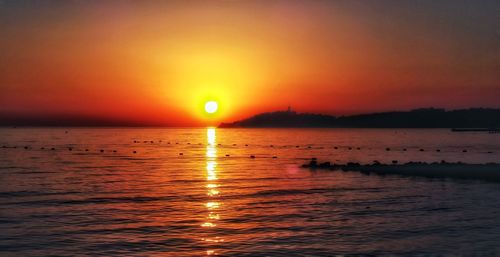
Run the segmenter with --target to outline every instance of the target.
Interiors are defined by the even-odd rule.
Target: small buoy
[[[150,143],[154,143],[154,141],[150,141]]]
[[[337,145],[336,147],[335,145],[334,149],[338,149]]]
[[[348,147],[348,150],[352,150],[352,147]]]
[[[403,151],[407,151],[406,147],[405,149],[404,147]]]
[[[245,146],[248,146],[248,144],[245,144]]]
[[[51,150],[55,150],[55,148],[51,148]]]
[[[224,156],[228,157],[231,155],[227,154]]]
[[[70,151],[72,151],[72,148],[70,147],[67,149]]]
[[[425,150],[423,149],[418,150],[422,152]]]
[[[118,151],[114,150],[112,151],[115,153]]]
[[[308,148],[311,148],[311,146],[308,146]]]
[[[391,149],[390,148],[386,148],[386,151],[390,151]]]
[[[255,158],[255,156],[253,155],[251,155],[250,158]]]
[[[438,149],[437,148],[436,152],[440,152],[442,150]]]
[[[102,148],[100,151],[101,153],[105,151],[103,150]]]
[[[25,146],[24,149],[28,149],[28,146]]]
[[[85,149],[86,152],[90,151],[88,150],[90,149]]]
[[[179,153],[179,155],[183,155],[183,153]]]
[[[278,157],[276,156],[271,157],[274,159],[275,159]]]
[[[297,148],[301,147],[297,145],[296,148]]]
[[[357,147],[357,150],[361,150],[361,148],[359,147]]]
[[[136,152],[138,151],[133,151],[134,154],[138,153]]]
[[[464,149],[464,150],[461,151],[464,152],[464,153],[468,151]]]

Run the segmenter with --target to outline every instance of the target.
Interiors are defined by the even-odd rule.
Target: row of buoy
[[[49,150],[54,151],[57,149],[54,147],[49,148],[43,147],[41,147],[40,150],[51,149]],[[15,149],[18,147],[16,146],[9,147],[4,145],[0,148],[11,148]],[[30,146],[24,146],[23,148],[27,150],[34,149]],[[75,149],[72,147],[67,147],[68,152],[69,151],[73,151]],[[98,152],[103,153],[106,151],[103,149],[99,149]],[[250,155],[250,158],[254,159],[257,156],[253,155]],[[89,152],[89,150],[90,149],[86,148],[82,151]],[[181,152],[180,151],[179,156],[183,156],[184,154],[185,153]],[[119,152],[116,150],[111,150],[111,152],[115,153]],[[230,157],[230,154],[225,154],[225,157]],[[131,152],[135,154],[138,152],[135,150]],[[272,156],[273,159],[275,159],[278,157],[276,156]]]
[[[53,151],[58,150],[54,147],[42,147],[44,146],[40,147],[40,150],[48,150]],[[11,146],[11,147],[3,145],[1,148],[7,149],[5,148],[11,148],[15,149],[18,147],[16,146]],[[23,148],[27,150],[33,149],[33,147],[29,146],[24,146]],[[73,151],[75,149],[72,147],[67,147],[66,149],[69,151]],[[102,149],[97,150],[102,153],[105,152],[105,151],[106,150]],[[89,152],[90,150],[87,148],[81,151]],[[115,153],[119,152],[116,150],[111,150],[111,152]],[[133,151],[133,153],[137,153],[137,151]]]
[[[3,145],[2,148],[17,148],[17,146],[13,146],[9,147],[10,146]],[[393,151],[393,149],[389,148],[385,148],[385,151]],[[68,151],[72,151],[74,149],[71,147],[67,147]],[[469,151],[466,149],[464,149],[460,152],[466,153]],[[29,146],[24,146],[24,149],[31,149],[31,147]],[[421,147],[418,151],[422,152],[426,151],[422,148]],[[435,152],[441,152],[441,150],[440,149],[436,149]],[[407,150],[407,148],[403,148],[402,151],[406,152]],[[41,147],[40,150],[45,150],[45,147]],[[494,153],[491,151],[486,152],[489,154],[490,154]],[[112,150],[112,152],[116,153],[118,151],[116,150]],[[351,147],[346,148],[350,150],[354,149]],[[53,146],[50,150],[56,150]],[[361,150],[360,146],[355,149],[360,150]],[[87,152],[90,150],[88,149],[83,150]],[[337,145],[336,147],[335,145],[334,149],[338,149]],[[102,150],[101,148],[100,152],[104,152],[103,148]],[[135,153],[137,153],[137,151],[132,152]],[[178,154],[181,155],[183,155],[183,153]],[[256,157],[252,157],[250,158],[254,158]],[[310,148],[310,146],[307,147]],[[228,155],[225,156],[228,157]],[[244,145],[247,146],[249,145]]]

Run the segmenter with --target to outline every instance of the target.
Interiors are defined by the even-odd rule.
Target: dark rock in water
[[[338,149],[337,145],[336,147],[335,145],[334,149]]]
[[[301,147],[297,145],[296,148],[297,148]]]
[[[312,146],[308,146],[309,150],[311,147]]]
[[[361,150],[361,148],[359,147],[357,147],[357,150]]]
[[[154,141],[150,141],[151,144],[155,142]]]
[[[397,164],[399,162],[396,160],[392,160],[392,164]]]
[[[274,159],[275,159],[278,157],[276,156],[271,157]]]
[[[70,151],[74,150],[70,147],[67,149]]]
[[[248,146],[248,144],[245,144],[245,146]]]
[[[86,152],[90,151],[88,150],[90,149],[85,149]]]
[[[118,150],[113,150],[114,153],[118,152],[116,151]]]
[[[316,161],[318,159],[316,157],[312,157],[311,160],[312,161]]]
[[[330,168],[331,167],[331,163],[329,162],[326,162],[319,164],[319,167],[322,168]]]
[[[390,165],[384,164],[380,164],[374,161],[374,165],[363,165],[354,162],[350,162],[344,165],[329,165],[325,163],[318,165],[316,161],[311,161],[307,164],[302,165],[303,168],[318,169],[324,169],[348,171],[358,171],[366,175],[375,174],[383,176],[388,175],[413,176],[421,177],[436,178],[472,179],[477,180],[482,180],[500,182],[500,163],[472,164],[467,164],[462,162],[450,163],[443,160],[439,162],[428,163],[424,162],[409,162],[405,164],[395,164]]]
[[[438,149],[437,148],[436,152],[440,152],[442,150]]]
[[[374,160],[373,163],[373,165],[380,165],[381,164],[378,160]]]
[[[102,148],[100,151],[101,153],[105,151],[103,150]]]
[[[55,150],[55,148],[51,148],[51,150]]]
[[[425,150],[423,149],[419,149],[420,152],[423,152]]]
[[[404,147],[403,151],[407,151],[406,147],[405,149]]]
[[[184,153],[180,153],[178,154],[182,156],[183,154]]]
[[[348,147],[348,150],[352,150],[352,147]]]
[[[254,155],[250,155],[250,159],[251,157],[252,159],[256,157]]]
[[[133,151],[134,154],[138,153],[136,152],[138,151]]]
[[[464,151],[464,153],[468,151],[466,150],[462,150],[463,153]]]
[[[228,157],[231,155],[227,154],[224,156]]]
[[[351,167],[357,167],[362,165],[359,163],[352,162],[348,162],[346,166]]]
[[[24,149],[28,149],[28,146],[25,146]]]
[[[389,148],[384,149],[387,151],[388,151],[392,150]]]

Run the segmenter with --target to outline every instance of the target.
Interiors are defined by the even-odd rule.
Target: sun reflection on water
[[[216,128],[207,128],[207,136],[206,159],[206,179],[208,183],[206,184],[207,192],[207,196],[211,199],[204,204],[208,212],[205,222],[201,224],[201,227],[209,229],[213,229],[217,226],[216,222],[220,219],[220,214],[216,212],[222,204],[216,199],[220,193],[219,189],[219,185],[213,182],[218,181],[217,170]],[[217,236],[211,238],[202,238],[202,241],[213,243],[219,243],[225,241],[221,238]],[[216,254],[214,250],[207,250],[206,253],[208,255],[212,255]]]

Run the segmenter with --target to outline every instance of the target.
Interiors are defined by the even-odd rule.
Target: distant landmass
[[[496,129],[500,128],[500,109],[478,108],[455,110],[448,111],[444,109],[430,108],[417,109],[409,111],[402,111],[386,112],[337,117],[329,115],[305,113],[298,113],[288,108],[289,110],[264,113],[242,120],[230,123],[220,123],[219,128],[236,128],[240,127],[247,128],[272,127],[293,127],[302,128],[306,127],[357,128],[481,128]]]

